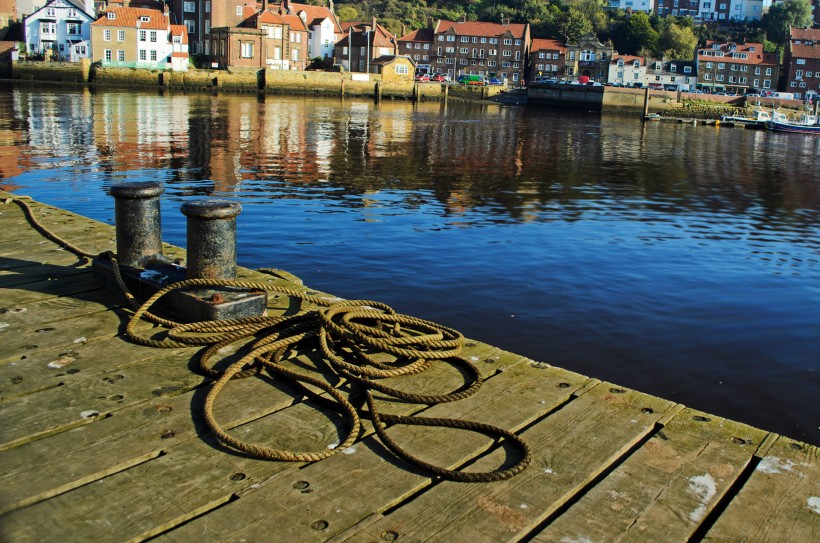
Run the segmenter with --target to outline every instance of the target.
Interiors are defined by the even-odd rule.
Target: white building
[[[76,62],[81,58],[89,58],[91,54],[90,39],[91,32],[90,25],[94,18],[93,1],[85,5],[78,0],[51,0],[24,19],[26,48],[29,54],[42,54],[54,59]]]
[[[642,87],[646,85],[647,79],[647,72],[646,59],[642,57],[625,55],[614,55],[610,63],[607,81],[610,84],[631,87]]]
[[[655,9],[655,0],[608,0],[607,7],[614,9],[621,9],[625,10],[630,9],[634,12],[636,11],[640,11],[648,13],[652,13]]]
[[[290,3],[285,5],[289,5],[292,13],[300,17],[308,31],[307,59],[320,58],[333,58],[334,44],[342,37],[341,28],[336,17],[329,8],[322,6],[313,6],[305,4]]]

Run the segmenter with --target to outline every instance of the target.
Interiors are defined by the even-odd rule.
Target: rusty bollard
[[[236,278],[236,217],[241,211],[241,205],[237,202],[226,200],[207,199],[187,202],[181,206],[182,213],[187,216],[187,236],[188,254],[187,279],[204,279],[231,280]]]
[[[165,191],[161,182],[125,182],[113,185],[109,194],[115,198],[116,241],[118,261],[123,265],[142,268],[147,261],[162,255],[160,207],[160,195]]]

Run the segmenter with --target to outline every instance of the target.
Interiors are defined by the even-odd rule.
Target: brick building
[[[439,21],[433,31],[435,38],[431,47],[430,62],[432,72],[445,74],[455,78],[461,74],[471,74],[506,79],[513,83],[523,82],[530,49],[530,24],[511,23],[506,19],[501,23],[470,21]]]
[[[529,79],[559,79],[565,75],[565,62],[567,49],[560,40],[533,38],[531,43],[529,66]]]
[[[726,92],[732,94],[744,94],[763,89],[776,89],[780,70],[776,53],[765,53],[761,43],[721,43],[709,40],[705,47],[697,50],[696,59],[696,69],[698,76],[698,87],[708,92]]]
[[[304,70],[307,64],[308,29],[301,18],[295,15],[281,14],[277,11],[269,10],[258,12],[247,6],[244,12],[246,17],[239,25],[232,27],[221,27],[212,29],[210,49],[212,62],[221,68],[232,66],[241,67],[254,67],[290,70]]]
[[[342,23],[343,37],[336,43],[334,51],[334,64],[339,65],[352,72],[361,72],[378,73],[378,68],[371,63],[382,56],[395,56],[399,54],[398,39],[385,28],[377,23],[374,17],[370,22],[354,22]]]
[[[565,78],[576,79],[580,76],[587,76],[591,81],[603,83],[607,81],[609,65],[614,53],[613,46],[609,43],[603,44],[593,35],[584,37],[574,44],[567,44],[566,67]]]
[[[820,92],[820,29],[803,29],[792,27],[790,31],[790,38],[786,46],[784,58],[784,91],[795,93],[796,98],[816,97]]]
[[[442,70],[434,70],[433,67],[431,53],[435,36],[434,32],[432,28],[423,28],[411,32],[398,40],[399,52],[401,55],[405,55],[413,59],[416,65],[417,73],[424,74],[442,72]]]

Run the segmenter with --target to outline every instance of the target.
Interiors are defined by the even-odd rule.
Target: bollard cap
[[[112,185],[109,191],[110,195],[116,198],[133,199],[144,199],[156,197],[164,193],[164,188],[163,183],[159,182],[123,182]]]
[[[181,207],[182,213],[188,217],[190,217],[207,220],[214,219],[229,219],[235,217],[240,213],[242,208],[240,203],[230,200],[208,199],[203,199],[184,203]]]

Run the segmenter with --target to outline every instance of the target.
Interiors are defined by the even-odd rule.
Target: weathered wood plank
[[[157,398],[145,403],[124,408],[113,415],[84,426],[16,447],[0,454],[0,463],[4,468],[0,476],[0,513],[34,503],[65,492],[158,456],[165,450],[206,433],[201,414],[203,389],[196,389],[176,396]],[[219,396],[215,408],[226,428],[232,428],[292,405],[296,400],[292,394],[284,391],[267,378],[247,378],[232,384],[231,393]]]
[[[576,541],[688,541],[700,524],[734,483],[752,459],[755,451],[768,433],[741,424],[685,408],[616,469],[540,533],[530,540],[535,542]]]
[[[25,304],[44,300],[56,297],[65,297],[89,291],[103,289],[100,285],[96,284],[89,273],[85,273],[19,284],[3,288],[3,300],[12,299],[17,306]],[[5,314],[4,308],[0,308],[0,315]]]
[[[64,282],[71,277],[88,273],[88,264],[78,267],[45,265],[40,263],[17,266],[7,269],[0,268],[0,289],[4,289],[21,285],[25,285],[47,281],[57,280]],[[0,252],[0,259],[2,259],[2,252]]]
[[[702,540],[712,542],[737,541],[774,542],[799,542],[820,541],[820,451],[818,447],[799,442],[780,436],[757,465],[751,476]]]
[[[54,534],[28,527],[32,518],[45,514],[53,517],[75,535],[59,534],[60,540],[86,540],[94,535],[92,529],[96,524],[86,522],[90,517],[106,523],[106,533],[112,540],[148,537],[171,528],[230,499],[232,495],[258,485],[276,474],[297,469],[298,464],[260,461],[228,453],[210,441],[209,434],[205,433],[202,438],[164,449],[168,453],[151,460],[151,453],[139,448],[133,457],[144,462],[98,481],[93,485],[82,486],[27,507],[9,512],[3,519],[9,534],[24,541],[49,540]],[[248,423],[234,430],[237,435],[275,447],[302,450],[321,447],[338,440],[339,416],[323,414],[307,404],[298,404],[287,409]],[[501,352],[486,346],[475,346],[474,350],[489,358],[497,359],[501,367],[522,359],[512,355],[505,357],[492,354]],[[411,413],[421,407],[399,402],[391,411]],[[453,379],[446,369],[435,366],[428,371],[440,374],[443,379]],[[91,431],[99,425],[109,423],[108,419],[71,432]],[[44,442],[60,440],[70,432],[47,438]],[[140,504],[137,511],[128,512],[127,508],[131,502]],[[244,480],[229,479],[233,473],[243,473]],[[412,376],[408,376],[405,387],[411,389]],[[218,408],[217,417],[221,420],[226,417]],[[151,507],[155,503],[164,503],[162,508]],[[110,419],[115,419],[121,415],[117,413]]]
[[[88,423],[128,406],[162,396],[171,396],[185,392],[203,383],[204,378],[187,370],[190,353],[176,353],[164,358],[150,360],[142,364],[127,367],[108,373],[91,377],[72,384],[42,391],[35,394],[20,397],[0,404],[0,419],[2,426],[0,433],[0,452],[7,449]]]
[[[92,376],[126,367],[149,359],[166,357],[173,352],[182,352],[150,348],[131,343],[120,336],[115,336],[92,341],[74,343],[67,350],[25,351],[25,358],[0,365],[0,402],[5,402],[13,398],[58,386],[69,385],[87,379]]]
[[[395,537],[409,541],[440,541],[457,542],[516,541],[527,535],[551,514],[568,501],[651,432],[664,412],[673,407],[672,402],[605,384],[600,384],[571,402],[563,408],[521,434],[533,447],[533,464],[526,471],[507,481],[478,485],[443,482],[350,537],[350,541],[383,541],[383,537]],[[496,452],[476,463],[476,469],[485,468],[499,461]]]
[[[429,476],[419,473],[386,453],[375,438],[368,438],[338,456],[332,457],[277,480],[261,489],[244,495],[237,501],[164,535],[160,540],[187,541],[203,538],[260,540],[275,530],[282,541],[326,541],[360,522],[375,511],[382,511],[432,484]],[[489,380],[478,394],[458,402],[438,405],[425,411],[422,416],[449,417],[486,422],[510,429],[519,428],[535,420],[569,399],[573,392],[589,380],[585,377],[555,368],[537,368],[528,363],[516,365]],[[457,466],[483,452],[488,446],[488,438],[471,432],[399,425],[389,429],[390,435],[412,452],[438,465]],[[489,470],[504,463],[497,460]]]

